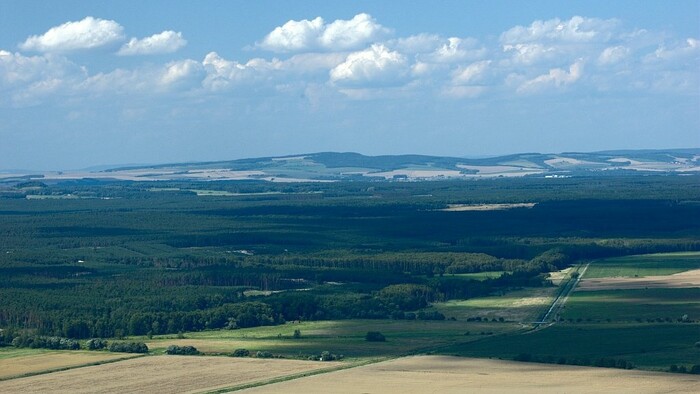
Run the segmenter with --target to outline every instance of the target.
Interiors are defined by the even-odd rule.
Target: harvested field
[[[505,210],[517,208],[531,208],[535,206],[535,203],[499,203],[497,204],[451,204],[446,208],[440,210],[443,211],[453,212],[470,211],[484,211]]]
[[[497,393],[504,392],[533,393],[551,392],[582,393],[605,392],[628,393],[650,393],[661,392],[692,393],[700,391],[700,376],[658,373],[641,371],[567,366],[441,356],[417,356],[404,358],[253,388],[241,391],[245,393],[394,393],[454,393],[477,392]]]
[[[601,290],[659,288],[681,288],[700,287],[700,269],[697,269],[669,275],[637,277],[618,277],[581,279],[576,290],[579,291],[590,291]]]
[[[16,357],[0,358],[0,379],[61,369],[114,360],[129,358],[133,358],[134,355],[119,353],[96,352],[60,351],[39,351],[35,354],[21,355]],[[0,382],[0,391],[3,391],[2,387]]]
[[[102,365],[81,368],[0,382],[0,392],[71,393],[179,392],[204,392],[249,383],[321,369],[335,367],[338,363],[288,360],[192,356],[149,356]]]

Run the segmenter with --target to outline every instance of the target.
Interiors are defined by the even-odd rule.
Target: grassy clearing
[[[648,288],[650,289],[583,291],[575,292],[571,295],[561,316],[565,320],[570,319],[588,321],[625,321],[629,322],[652,319],[676,320],[684,315],[693,320],[700,320],[700,288]]]
[[[596,261],[590,265],[584,278],[626,277],[662,275],[670,275],[672,274],[700,268],[700,252],[683,252],[679,253],[668,253],[628,256],[605,259]]]
[[[485,271],[483,272],[471,273],[455,274],[449,276],[454,276],[466,278],[483,281],[482,280],[499,278],[501,276],[508,271]]]
[[[529,333],[488,338],[478,342],[456,345],[449,349],[443,350],[445,354],[480,357],[494,357],[511,359],[520,354],[527,353],[540,356],[564,357],[568,360],[575,359],[587,359],[592,361],[602,357],[620,358],[632,362],[641,368],[663,370],[667,369],[671,364],[688,365],[696,364],[700,358],[700,348],[694,346],[700,332],[700,324],[655,324],[633,325],[603,324],[558,324],[551,327]]]
[[[550,304],[556,291],[556,287],[543,287],[541,288],[531,288],[514,291],[498,296],[483,297],[464,300],[455,300],[435,304],[436,309],[448,317],[453,317],[460,321],[464,321],[470,318],[479,317],[486,318],[490,320],[502,318],[508,321],[523,322],[534,322],[541,311]]]
[[[253,352],[264,351],[290,358],[302,357],[327,351],[344,356],[349,360],[396,356],[458,343],[477,340],[489,335],[488,333],[497,334],[517,330],[518,326],[507,323],[468,323],[456,321],[412,321],[390,320],[348,320],[346,321],[326,321],[290,323],[281,326],[263,327],[235,330],[223,330],[188,333],[185,339],[168,336],[155,337],[147,342],[148,347],[156,351],[161,351],[169,345],[191,345],[206,353],[230,353],[239,348],[244,348]],[[364,337],[368,331],[378,331],[386,336],[387,342],[367,342]],[[295,329],[301,330],[301,338],[292,338]]]
[[[0,380],[6,379],[18,376],[23,376],[43,373],[86,365],[92,365],[98,363],[134,357],[135,355],[130,355],[119,353],[76,351],[57,351],[38,349],[24,349],[4,350],[0,351]]]

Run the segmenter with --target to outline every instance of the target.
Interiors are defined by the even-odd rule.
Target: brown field
[[[677,273],[671,275],[636,277],[617,277],[581,279],[576,290],[583,291],[590,291],[601,290],[659,288],[679,288],[700,287],[700,269]]]
[[[84,352],[70,351],[60,352],[56,351],[37,354],[0,359],[0,379],[8,378],[13,376],[17,376],[67,368],[119,359],[132,358],[134,355],[119,353],[93,352]],[[0,391],[3,391],[0,385]]]
[[[511,392],[524,393],[594,393],[603,392],[626,393],[700,393],[700,376],[658,373],[642,371],[553,365],[482,359],[475,359],[441,356],[415,356],[312,376],[253,388],[240,391],[246,393],[393,393],[409,394],[414,393],[464,393],[468,392],[491,393]]]
[[[320,369],[337,367],[339,363],[289,360],[193,356],[148,356],[96,366],[92,366],[30,377],[14,379],[0,382],[0,393],[18,393],[22,392],[43,393],[133,393],[137,392],[160,393],[182,393],[203,392],[281,377]]]

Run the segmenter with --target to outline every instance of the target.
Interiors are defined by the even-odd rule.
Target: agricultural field
[[[639,255],[627,256],[598,260],[589,266],[584,279],[619,277],[632,277],[663,276],[670,275],[687,271],[700,269],[700,252],[683,252],[679,253],[670,253]]]
[[[453,317],[460,321],[478,318],[489,320],[502,319],[509,322],[526,323],[534,322],[537,318],[552,302],[556,291],[556,287],[541,287],[537,288],[527,288],[511,291],[504,294],[480,297],[464,300],[454,300],[435,304],[436,309],[448,317]]]
[[[543,329],[520,334],[489,338],[474,343],[457,345],[439,350],[443,354],[476,357],[494,357],[511,360],[521,355],[530,355],[534,359],[549,363],[562,363],[580,365],[595,365],[596,361],[603,358],[624,360],[633,363],[635,368],[662,371],[667,371],[670,365],[684,365],[688,368],[700,361],[700,348],[696,346],[700,328],[697,324],[636,324],[590,323],[588,324],[557,324]]]
[[[519,326],[513,323],[487,322],[439,321],[363,320],[345,320],[341,321],[328,321],[289,323],[281,326],[251,328],[236,330],[222,330],[187,333],[186,338],[178,338],[171,336],[154,337],[150,340],[144,339],[149,348],[157,352],[171,345],[192,346],[205,353],[222,354],[230,354],[236,349],[246,349],[254,353],[258,351],[266,351],[281,357],[306,359],[310,355],[319,354],[324,351],[343,356],[345,361],[362,361],[385,357],[394,357],[406,354],[424,351],[458,343],[474,341],[493,335],[497,335],[518,330]],[[379,331],[386,337],[386,342],[367,342],[364,337],[368,331]],[[294,338],[294,330],[300,330],[300,338]]]
[[[206,392],[267,381],[276,378],[297,376],[316,371],[336,368],[338,364],[331,362],[314,362],[310,361],[196,356],[150,356],[101,365],[93,366],[10,380],[0,381],[0,392],[11,393],[25,392],[44,393],[93,393],[97,390],[101,393],[151,392]]]
[[[453,393],[478,392],[494,393],[507,392],[530,393],[555,392],[578,393],[605,392],[630,393],[656,393],[660,392],[695,393],[700,387],[700,377],[693,375],[680,376],[642,371],[520,363],[509,361],[447,357],[443,356],[416,356],[389,361],[242,390],[241,393],[361,393]]]
[[[56,351],[40,349],[28,349],[0,348],[0,381],[21,376],[37,374],[89,365],[105,363],[134,357],[134,355],[115,353],[98,352],[76,351]]]

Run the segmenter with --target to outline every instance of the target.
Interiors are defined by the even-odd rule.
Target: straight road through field
[[[572,272],[570,279],[563,285],[560,292],[555,298],[547,311],[541,319],[533,324],[540,325],[550,323],[551,316],[556,316],[563,307],[568,299],[569,296],[578,284],[591,263],[587,263],[581,270],[581,265],[577,266],[574,272]]]

